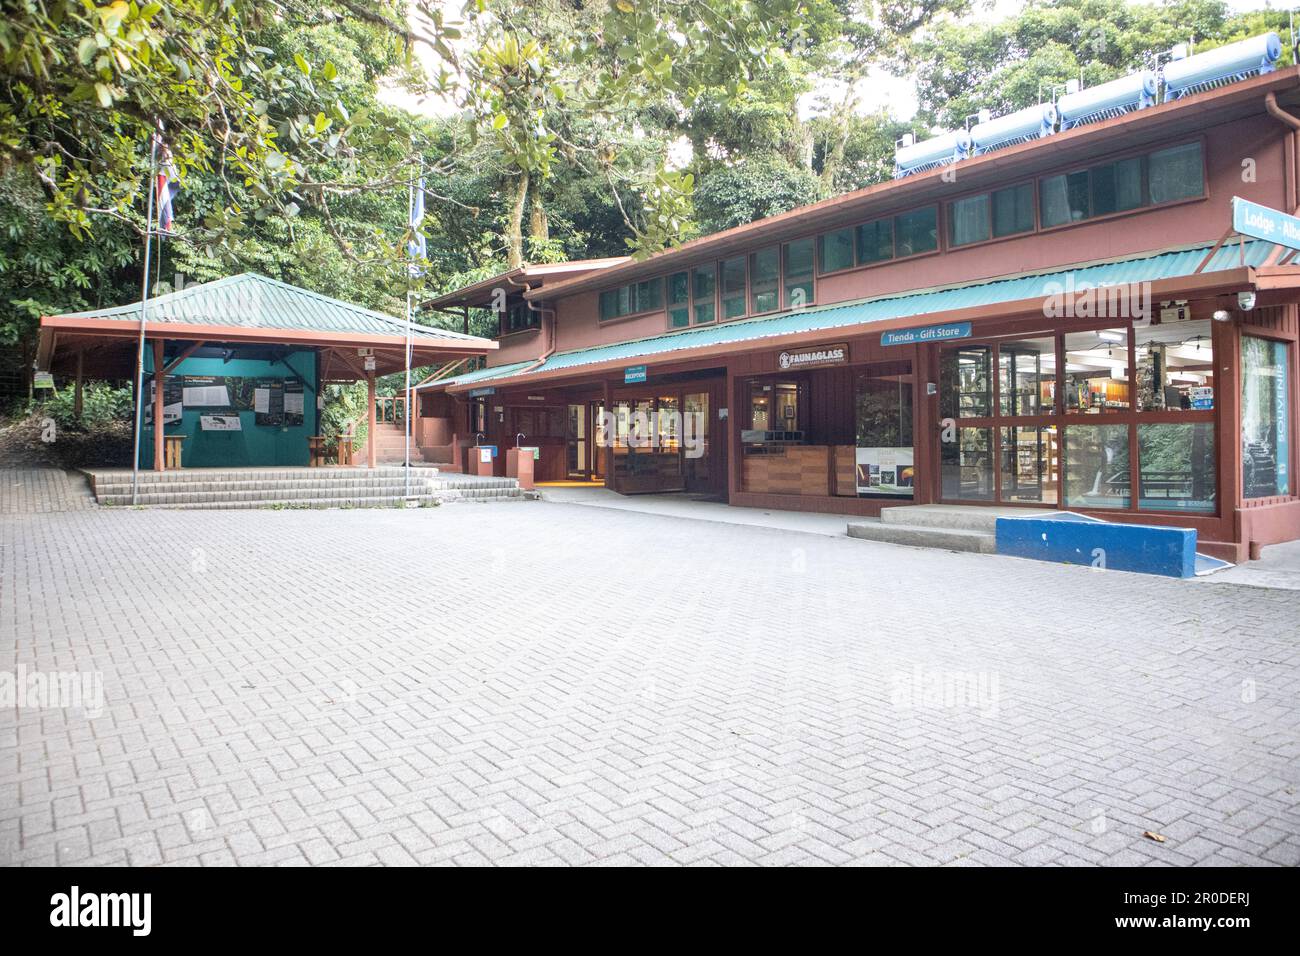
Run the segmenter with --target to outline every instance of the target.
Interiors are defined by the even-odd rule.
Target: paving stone
[[[0,473],[0,670],[98,679],[100,706],[27,706],[0,710],[0,863],[268,865],[483,864],[741,865],[1300,864],[1300,742],[1294,708],[1300,696],[1300,593],[1187,582],[548,502],[521,507],[346,511],[174,511],[95,508],[65,475]],[[972,692],[926,699],[932,683]],[[1249,705],[1240,700],[1245,678],[1260,690]],[[1167,833],[1167,845],[1142,839],[1144,828]]]

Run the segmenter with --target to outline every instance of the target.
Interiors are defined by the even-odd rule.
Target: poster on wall
[[[914,476],[913,449],[909,447],[857,447],[856,452],[857,494],[864,497],[883,496],[912,497]]]
[[[183,407],[183,384],[179,376],[166,376],[163,391],[163,422],[164,426],[178,422],[182,419]],[[143,420],[145,425],[152,425],[154,402],[156,391],[156,383],[151,379],[149,383],[149,400],[143,411]]]
[[[257,382],[253,397],[253,409],[255,413],[255,425],[265,427],[278,427],[284,424],[284,381],[279,379],[262,379]]]
[[[305,408],[304,383],[298,378],[286,378],[283,382],[283,425],[288,426],[300,426],[304,424],[304,412]]]
[[[201,408],[226,408],[232,405],[226,381],[223,377],[185,375],[183,379],[183,403],[186,407]]]

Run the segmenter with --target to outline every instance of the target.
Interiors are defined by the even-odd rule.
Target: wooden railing
[[[376,396],[376,420],[381,423],[402,423],[405,419],[405,395],[395,395],[393,396]]]

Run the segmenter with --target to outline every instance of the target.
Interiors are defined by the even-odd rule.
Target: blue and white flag
[[[426,241],[420,230],[424,215],[424,180],[422,176],[414,192],[411,206],[409,224],[412,234],[411,238],[408,242],[408,253],[413,261],[409,267],[411,276],[417,276],[423,274],[423,268],[418,264],[426,257]]]

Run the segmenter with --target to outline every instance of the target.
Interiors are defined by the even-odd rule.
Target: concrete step
[[[1021,517],[1030,515],[1054,513],[1053,509],[1026,507],[939,505],[903,505],[882,508],[880,521],[884,524],[981,532],[991,534],[995,533],[997,517],[1016,516]]]
[[[904,524],[896,522],[866,521],[847,525],[847,532],[849,536],[867,540],[909,546],[988,554],[996,553],[996,538],[992,532],[966,529]]]
[[[309,507],[378,507],[405,499],[407,487],[402,467],[367,469],[299,469],[213,473],[199,469],[156,474],[142,473],[136,503],[145,507]],[[410,485],[411,497],[423,502],[523,499],[527,495],[512,478],[481,478],[459,475],[443,475],[433,468],[412,469]],[[130,472],[101,474],[93,487],[100,505],[127,506],[132,504]]]

